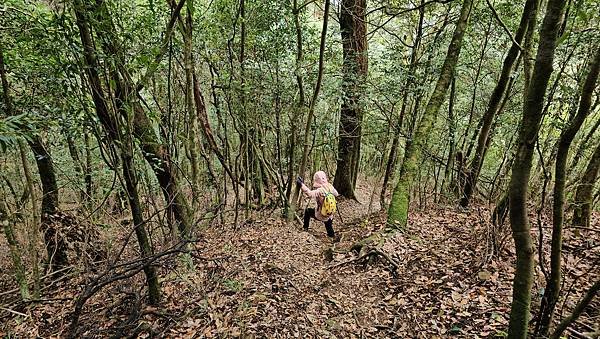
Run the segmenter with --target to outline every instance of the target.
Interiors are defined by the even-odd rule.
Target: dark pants
[[[316,220],[315,209],[313,208],[307,208],[304,215],[304,230],[308,230],[311,218],[315,218]],[[335,237],[335,233],[332,224],[333,226],[333,221],[332,219],[328,219],[328,220],[324,222],[328,237]]]

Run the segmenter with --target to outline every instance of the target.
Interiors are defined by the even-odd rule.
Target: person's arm
[[[336,197],[340,196],[339,195],[338,191],[332,186],[332,191],[331,193]]]
[[[311,198],[312,198],[316,199],[319,194],[319,190],[318,189],[312,190],[308,189],[310,188],[303,183],[301,185],[301,189],[304,193],[305,194]]]
[[[319,193],[318,189],[312,190],[307,186],[304,183],[303,179],[300,177],[299,176],[296,180],[296,184],[299,185],[304,194],[312,198],[316,199],[319,194]]]

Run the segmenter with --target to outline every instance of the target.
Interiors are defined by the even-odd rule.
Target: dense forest
[[[409,337],[600,338],[600,1],[596,0],[164,0],[1,0],[0,5],[0,336],[9,337]]]

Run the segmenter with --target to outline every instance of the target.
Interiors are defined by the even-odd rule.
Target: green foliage
[[[9,116],[0,118],[0,150],[6,152],[7,148],[15,146],[19,138],[23,138],[28,141],[29,141],[36,128],[36,121],[32,117],[25,114],[19,114],[21,115]]]

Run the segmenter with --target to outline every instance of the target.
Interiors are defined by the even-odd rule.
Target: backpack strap
[[[324,194],[331,193],[332,189],[331,191],[331,184],[327,184],[327,188],[322,186],[323,187],[318,188],[321,189],[323,189],[323,192]]]

